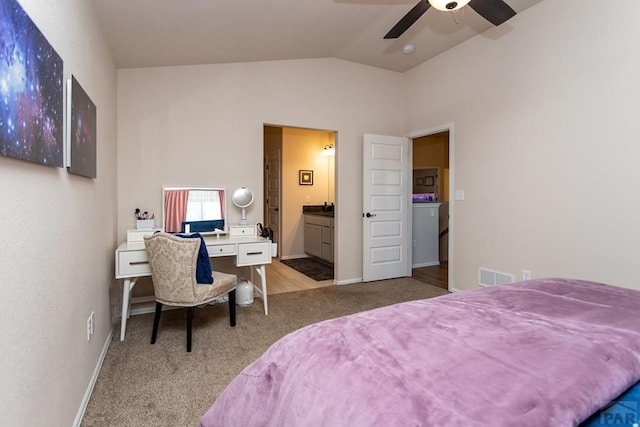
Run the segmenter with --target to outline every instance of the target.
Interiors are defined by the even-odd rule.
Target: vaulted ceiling
[[[489,29],[493,26],[468,6],[453,14],[430,8],[413,26],[397,40],[383,40],[384,35],[416,4],[417,0],[90,0],[94,5],[98,20],[105,33],[118,68],[128,68],[332,57],[394,71],[403,72],[460,43]],[[519,14],[542,0],[505,0]],[[514,21],[510,20],[499,27],[506,32],[513,30]],[[403,54],[403,46],[412,44],[416,47],[412,54]]]

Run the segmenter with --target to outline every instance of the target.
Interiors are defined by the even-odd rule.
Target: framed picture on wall
[[[67,104],[68,109],[67,120],[67,141],[68,145],[67,154],[68,155],[67,164],[71,173],[95,179],[97,175],[96,168],[97,146],[97,117],[96,106],[73,75],[68,81]]]
[[[64,147],[63,128],[64,124],[63,97],[63,61],[52,46],[16,0],[4,0],[0,12],[0,70],[2,99],[0,103],[0,155],[56,167],[64,167]]]
[[[299,170],[299,185],[313,185],[313,170]]]

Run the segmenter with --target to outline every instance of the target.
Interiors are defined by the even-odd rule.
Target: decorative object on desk
[[[149,229],[153,229],[155,225],[154,214],[150,214],[146,211],[142,213],[140,209],[136,208],[134,213],[136,217],[137,221],[137,230],[145,229],[143,230]]]
[[[258,223],[257,226],[259,236],[273,240],[273,231],[270,227],[266,227],[266,228],[260,223]]]
[[[242,209],[242,214],[241,218],[240,225],[247,225],[246,214],[246,208],[250,206],[254,199],[254,195],[252,191],[246,187],[241,187],[235,191],[232,196],[232,201],[234,205]]]
[[[282,263],[317,281],[330,280],[334,278],[334,269],[333,265],[310,257],[308,258],[302,258],[283,260],[279,261]]]
[[[313,170],[299,170],[299,185],[313,185]]]
[[[73,75],[68,81],[67,100],[68,113],[67,116],[67,165],[71,173],[95,179],[97,175],[96,171],[97,135],[96,125],[97,119],[96,107],[85,91],[77,81]]]
[[[1,67],[3,101],[0,109],[0,154],[4,156],[61,168],[64,164],[64,94],[63,61],[17,1],[13,0],[2,1],[2,13],[0,17],[0,46],[2,46],[2,63]]]

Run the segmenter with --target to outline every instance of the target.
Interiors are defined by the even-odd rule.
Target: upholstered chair
[[[149,236],[145,236],[144,241],[148,256],[154,290],[156,305],[151,344],[155,344],[160,317],[163,305],[187,307],[187,352],[191,352],[192,330],[192,325],[194,313],[194,307],[204,305],[225,294],[229,294],[228,301],[230,325],[235,327],[235,290],[238,276],[217,271],[213,271],[213,284],[200,284],[196,279],[196,272],[200,247],[203,243],[200,237],[188,238],[180,237],[165,233],[157,233]]]

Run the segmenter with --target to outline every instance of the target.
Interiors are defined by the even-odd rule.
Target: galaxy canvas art
[[[72,173],[92,178],[96,178],[96,107],[84,90],[73,75],[69,81],[69,86],[68,105],[70,105],[69,112],[69,122],[68,126],[69,132],[69,171]]]
[[[63,73],[63,61],[19,4],[14,0],[0,0],[0,152],[3,156],[35,162],[50,166],[63,167],[64,156],[63,127],[64,120],[63,95],[64,82]]]

